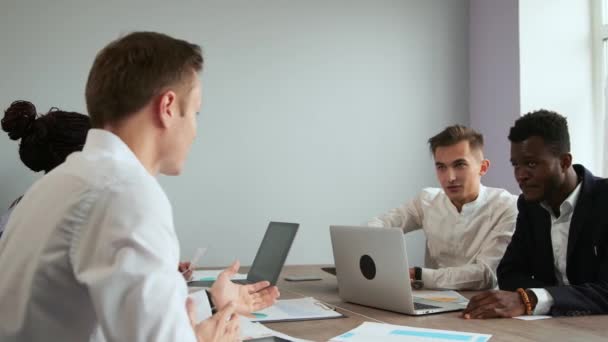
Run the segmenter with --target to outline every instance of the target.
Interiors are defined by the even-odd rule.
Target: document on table
[[[517,316],[512,318],[517,319],[529,321],[534,320],[548,319],[552,318],[552,316],[544,315],[524,315],[522,316]]]
[[[215,281],[219,275],[223,270],[197,270],[193,272],[192,279],[189,281]],[[247,279],[247,274],[237,273],[230,279],[237,280]]]
[[[241,338],[243,340],[273,336],[280,337],[290,341],[301,342],[305,340],[295,338],[270,329],[259,323],[251,322],[247,317],[240,316]],[[205,291],[200,291],[189,294],[189,296],[194,302],[196,310],[195,311],[196,317],[195,322],[197,324],[211,316],[211,312],[208,303],[204,303],[207,299]]]
[[[273,322],[290,321],[311,320],[337,318],[345,317],[344,315],[334,310],[333,307],[323,303],[312,297],[306,297],[302,298],[296,299],[279,300],[272,306],[260,311],[252,313],[256,317],[250,318],[251,321],[258,322]]]
[[[445,291],[423,290],[415,290],[411,292],[413,297],[418,298],[440,302],[447,303],[455,303],[464,305],[468,304],[469,300],[456,291],[451,290]]]
[[[250,321],[246,318],[241,316],[240,318],[241,328],[241,339],[245,341],[247,340],[266,337],[274,336],[282,338],[289,341],[298,342],[307,342],[307,340],[295,338],[290,336],[273,330],[268,328],[260,323],[255,323]]]
[[[330,341],[349,342],[376,341],[399,342],[403,341],[412,342],[447,342],[460,341],[485,342],[489,340],[492,335],[465,332],[445,330],[428,329],[369,322],[363,322],[360,326],[330,340]]]

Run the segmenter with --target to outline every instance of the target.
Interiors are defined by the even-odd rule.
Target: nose
[[[447,178],[450,183],[452,183],[456,180],[456,176],[455,171],[450,168],[448,168],[447,173]]]
[[[515,167],[514,169],[514,173],[516,181],[520,184],[526,182],[530,177],[529,173],[524,169],[519,167]]]

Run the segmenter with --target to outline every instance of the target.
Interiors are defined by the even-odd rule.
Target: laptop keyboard
[[[424,304],[416,302],[414,302],[414,309],[417,310],[432,309],[436,309],[441,307],[430,305]]]

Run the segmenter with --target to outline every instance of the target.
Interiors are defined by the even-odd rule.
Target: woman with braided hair
[[[88,131],[91,126],[89,116],[74,112],[66,112],[53,107],[47,114],[38,115],[35,107],[30,101],[14,101],[5,112],[1,122],[1,128],[8,133],[10,140],[20,140],[19,149],[20,158],[24,164],[34,172],[44,171],[45,174],[64,162],[68,155],[73,152],[82,150]],[[6,213],[0,217],[0,236],[1,236],[10,214],[21,198],[20,196],[11,205]]]

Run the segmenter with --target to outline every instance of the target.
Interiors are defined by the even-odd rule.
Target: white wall
[[[182,246],[182,258],[189,258],[196,246],[209,246],[206,265],[228,264],[234,257],[250,264],[269,219],[301,222],[301,228],[287,263],[332,263],[328,229],[329,224],[358,224],[404,201],[425,186],[436,185],[426,140],[447,125],[458,122],[468,124],[468,2],[464,0],[356,1],[191,1],[178,7],[169,2],[120,2],[20,1],[12,0],[0,2],[1,80],[0,104],[5,108],[15,99],[31,99],[42,112],[53,106],[85,112],[83,93],[87,73],[96,52],[109,41],[130,30],[157,30],[202,44],[206,59],[203,80],[204,104],[199,123],[201,129],[182,177],[160,177],[173,204],[176,227]],[[17,144],[0,133],[0,207],[5,207],[28,187],[35,177],[18,161]],[[423,240],[419,234],[407,243],[417,265],[422,260]]]
[[[567,116],[570,130],[572,151],[576,163],[582,163],[596,173],[600,173],[601,165],[594,156],[600,154],[593,142],[595,130],[593,108],[592,37],[590,0],[470,0],[470,92],[471,126],[480,129],[486,137],[486,153],[493,163],[491,169],[484,179],[484,183],[505,188],[516,194],[520,192],[512,175],[512,169],[509,162],[509,144],[507,137],[509,129],[520,115],[541,108],[554,110]]]
[[[541,108],[553,110],[565,115],[568,119],[574,162],[583,164],[599,175],[602,163],[596,162],[596,153],[594,145],[594,119],[592,59],[592,34],[590,2],[586,0],[522,0],[519,5],[520,17],[521,101],[521,111],[524,113]]]
[[[510,145],[508,139],[508,131],[520,114],[520,81],[518,13],[518,0],[470,0],[470,27],[469,31],[470,53],[470,116],[471,126],[483,133],[485,138],[485,155],[491,162],[490,170],[482,180],[483,184],[507,189],[517,195],[520,191],[514,179],[510,159]]]

